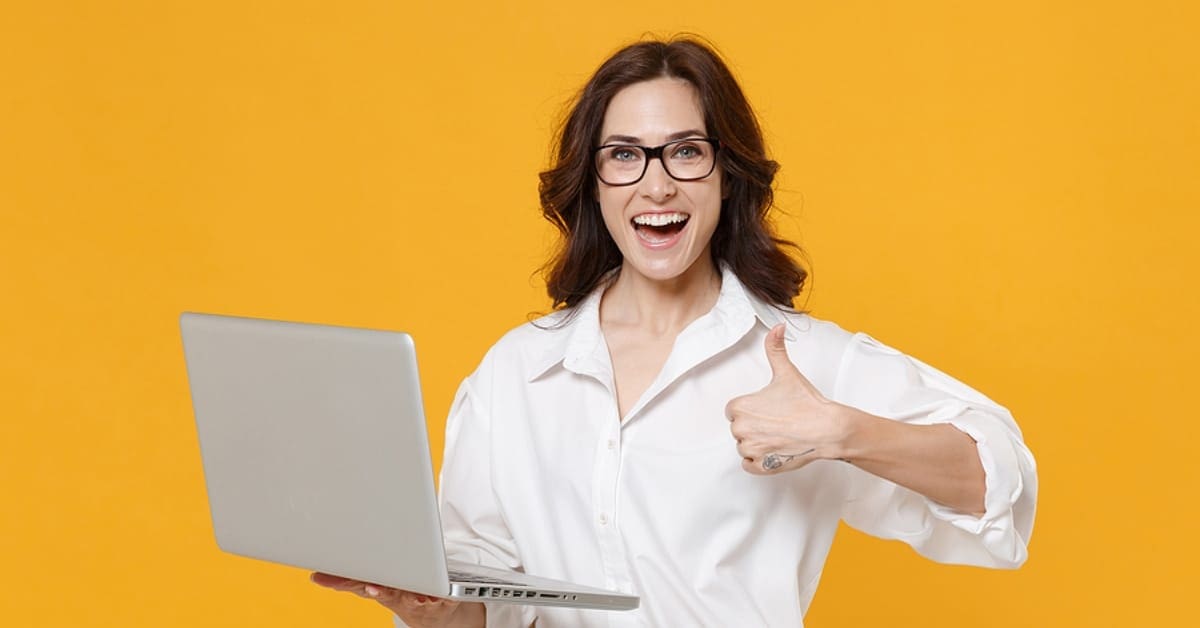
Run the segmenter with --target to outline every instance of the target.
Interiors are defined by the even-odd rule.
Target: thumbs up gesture
[[[746,471],[753,474],[768,475],[797,469],[815,460],[840,457],[840,444],[847,426],[846,407],[826,399],[790,361],[784,341],[784,325],[779,324],[767,334],[764,346],[772,372],[772,379],[766,386],[756,392],[734,398],[726,405],[726,414]]]

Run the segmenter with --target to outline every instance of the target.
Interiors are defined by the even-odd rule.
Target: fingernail
[[[380,593],[379,588],[369,585],[365,585],[365,592],[371,597],[378,597]]]

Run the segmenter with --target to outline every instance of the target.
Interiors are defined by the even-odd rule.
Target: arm
[[[1035,509],[1037,480],[1033,459],[1008,411],[968,387],[923,364],[861,335],[848,343],[830,399],[814,388],[788,359],[780,327],[768,334],[764,346],[773,372],[772,381],[760,391],[731,400],[726,410],[746,470],[754,474],[775,474],[798,469],[815,460],[837,459],[852,463],[845,466],[847,500],[842,515],[846,523],[881,538],[901,539],[935,561],[1013,568],[1024,562]]]
[[[977,517],[984,514],[985,477],[975,440],[950,424],[925,425],[909,424],[883,418],[846,406],[841,406],[841,436],[830,456],[850,463],[867,472],[916,492],[934,501]]]
[[[494,366],[489,355],[476,373],[463,382],[457,393],[447,421],[445,447],[440,479],[440,510],[442,518],[444,540],[449,558],[469,563],[522,572],[524,568],[517,545],[503,515],[493,487],[492,403],[491,391]],[[536,621],[535,607],[502,603],[497,604],[485,603],[487,626],[530,626]]]
[[[789,360],[783,338],[784,328],[779,324],[768,333],[765,345],[773,376],[771,382],[758,392],[732,400],[726,411],[747,472],[759,474],[773,474],[794,470],[820,459],[841,460],[963,512],[982,514],[985,488],[983,470],[973,439],[950,425],[914,425],[883,418],[825,398]]]

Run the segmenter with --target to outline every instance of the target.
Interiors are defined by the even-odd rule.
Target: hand
[[[800,372],[789,359],[784,341],[784,325],[780,324],[769,330],[764,345],[773,376],[771,381],[759,391],[732,399],[726,406],[726,415],[739,452],[743,458],[742,466],[749,473],[763,475],[780,473],[797,469],[815,460],[839,458],[840,444],[847,428],[846,407],[826,399]]]
[[[396,614],[404,623],[413,628],[456,627],[473,627],[485,625],[485,610],[481,603],[464,603],[382,586],[318,572],[312,574],[311,580],[318,585],[340,591],[350,592],[364,598],[376,601]]]

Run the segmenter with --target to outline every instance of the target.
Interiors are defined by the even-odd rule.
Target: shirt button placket
[[[597,449],[597,461],[593,487],[596,533],[605,575],[605,586],[614,589],[619,588],[621,582],[627,580],[623,563],[619,534],[615,521],[615,508],[617,499],[618,481],[620,461],[620,424],[610,427],[609,433],[602,438]]]

